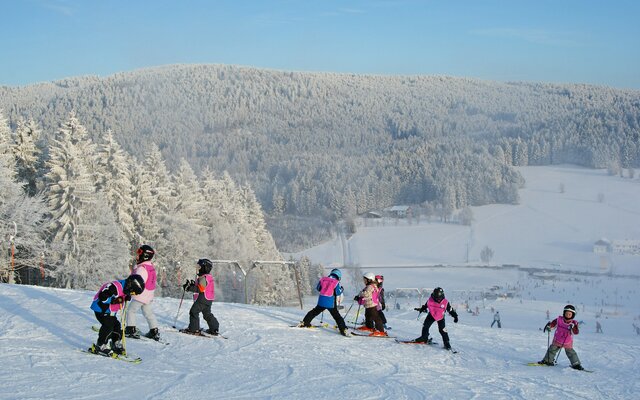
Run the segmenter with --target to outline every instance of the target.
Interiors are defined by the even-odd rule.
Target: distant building
[[[402,205],[399,205],[391,207],[385,209],[384,211],[395,217],[404,218],[411,215],[412,210],[410,206]]]
[[[373,211],[369,211],[362,214],[363,219],[364,218],[366,218],[375,219],[382,218],[382,214],[379,212]]]
[[[640,240],[630,239],[623,240],[616,240],[612,241],[611,246],[613,252],[617,254],[623,254],[640,255]]]
[[[611,244],[608,240],[604,239],[600,239],[593,244],[593,252],[598,254],[607,253],[611,252]]]

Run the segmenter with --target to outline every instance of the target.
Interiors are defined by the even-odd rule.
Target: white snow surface
[[[525,168],[527,183],[519,206],[491,206],[474,208],[475,222],[472,259],[486,243],[497,253],[492,268],[464,262],[455,245],[468,239],[470,228],[426,222],[422,239],[414,237],[422,225],[363,228],[349,240],[352,258],[358,257],[362,266],[385,274],[389,334],[410,340],[420,335],[423,317],[412,309],[420,305],[419,297],[393,297],[394,288],[431,288],[441,285],[461,316],[457,325],[447,315],[447,326],[456,355],[444,350],[435,324],[430,333],[440,346],[402,345],[391,339],[341,336],[332,328],[303,329],[292,328],[315,304],[315,297],[306,298],[304,309],[213,302],[213,310],[227,339],[192,337],[171,330],[181,300],[157,297],[153,303],[167,346],[150,341],[127,339],[127,351],[144,359],[136,365],[80,352],[98,338],[90,326],[98,324],[89,308],[94,292],[0,284],[0,399],[180,399],[191,398],[236,399],[553,399],[633,399],[640,393],[640,337],[632,327],[640,324],[640,298],[638,292],[640,256],[613,257],[612,268],[605,269],[584,249],[593,239],[639,236],[640,188],[638,180],[625,180],[596,171],[567,167]],[[531,367],[524,364],[542,359],[549,339],[541,330],[547,320],[547,309],[553,319],[568,302],[576,305],[582,330],[573,345],[588,373],[572,370],[563,351],[556,367]],[[346,289],[344,315],[361,283],[346,269],[343,280]],[[501,263],[559,269],[541,278],[519,269],[501,267]],[[186,326],[191,299],[184,299],[176,325]],[[327,262],[339,263],[328,243],[324,254],[317,247],[309,253],[323,254]],[[491,329],[492,309],[500,311],[503,327]],[[350,327],[357,313],[357,305],[347,314]],[[605,191],[605,203],[593,200],[599,191]],[[564,195],[557,192],[560,181],[567,186]],[[138,316],[139,328],[147,330],[143,316]],[[595,333],[596,320],[601,323],[604,333]],[[591,211],[591,216],[581,215],[582,205]],[[323,321],[333,322],[327,312]]]

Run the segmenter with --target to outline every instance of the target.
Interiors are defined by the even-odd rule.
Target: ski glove
[[[453,320],[454,323],[458,323],[458,318],[456,315]]]
[[[360,300],[360,296],[357,295],[354,297],[354,301],[359,301]]]
[[[124,300],[126,301],[130,301],[131,299],[131,295],[125,295]]]
[[[421,313],[426,311],[426,308],[423,306],[419,308],[414,308],[414,310],[419,312]]]
[[[549,332],[551,331],[550,327],[550,323],[547,323],[543,329],[543,332]]]
[[[124,297],[118,297],[114,298],[114,300],[112,300],[112,304],[121,304],[125,301]]]
[[[195,286],[195,281],[193,280],[188,280],[188,278],[183,286],[182,286],[185,291],[189,290],[191,287]]]

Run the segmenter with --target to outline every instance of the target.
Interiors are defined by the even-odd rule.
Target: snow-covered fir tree
[[[95,175],[90,174],[88,166],[92,161],[88,161],[86,157],[96,157],[85,152],[89,146],[86,142],[86,130],[72,115],[59,131],[57,137],[50,146],[47,177],[47,201],[52,217],[52,238],[60,247],[54,275],[58,281],[58,285],[70,288],[94,288],[100,285],[106,276],[123,276],[126,271],[128,256],[127,248],[115,223],[115,219],[103,196],[94,189]]]

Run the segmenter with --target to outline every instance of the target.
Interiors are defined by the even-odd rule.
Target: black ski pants
[[[97,320],[101,323],[97,344],[99,346],[107,343],[110,339],[114,342],[121,340],[122,336],[122,328],[120,323],[116,316],[112,315],[95,312],[95,316]]]
[[[339,312],[336,307],[332,308],[327,308],[319,306],[316,306],[306,314],[303,320],[304,325],[310,325],[312,320],[317,316],[321,314],[323,311],[328,310],[335,321],[337,325],[339,330],[342,332],[346,330],[346,326],[345,322],[343,318]]]
[[[374,329],[381,332],[384,332],[384,325],[376,306],[368,308],[365,308],[365,325],[369,328]]]
[[[188,330],[194,332],[200,330],[200,323],[199,314],[202,313],[204,319],[207,323],[209,328],[212,332],[217,332],[219,329],[219,323],[211,311],[212,302],[207,300],[206,299],[203,294],[199,294],[198,298],[193,304],[189,312],[190,320]],[[205,299],[204,302],[200,299]]]
[[[443,340],[444,346],[448,346],[450,341],[449,340],[449,336],[446,330],[445,321],[444,316],[441,320],[437,321],[439,332]],[[422,330],[422,334],[421,336],[426,342],[429,336],[429,330],[431,326],[435,321],[431,314],[428,314],[426,318]]]

